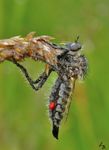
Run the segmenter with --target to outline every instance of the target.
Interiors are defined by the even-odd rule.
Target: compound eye
[[[80,43],[74,42],[75,43],[70,43],[66,44],[66,46],[69,50],[70,51],[76,51],[80,50],[82,46],[81,45]]]
[[[80,43],[73,43],[70,45],[70,49],[73,51],[77,51],[80,50],[82,46],[81,45]]]

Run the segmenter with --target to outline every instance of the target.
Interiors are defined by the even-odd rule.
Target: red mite
[[[56,103],[52,101],[51,103],[50,101],[49,108],[50,110],[54,110],[54,109],[56,105]]]

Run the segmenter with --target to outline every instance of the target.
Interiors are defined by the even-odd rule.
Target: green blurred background
[[[84,48],[84,52],[88,59],[89,65],[88,75],[83,83],[77,82],[68,119],[61,127],[58,141],[54,139],[51,133],[51,128],[47,113],[47,103],[51,88],[55,81],[57,75],[53,73],[42,89],[36,93],[31,88],[25,80],[16,66],[9,62],[0,63],[0,150],[66,150],[100,150],[103,148],[98,146],[101,142],[105,145],[107,150],[109,149],[109,65],[108,67],[109,59],[109,0],[93,0],[89,1],[85,0],[34,0],[0,0],[0,39],[7,38],[12,36],[19,35],[23,36],[32,31],[36,31],[37,35],[50,35],[56,38],[57,42],[69,41],[73,41],[79,33],[80,37],[80,40],[83,44]],[[32,76],[35,78],[44,70],[44,64],[27,59],[23,64],[27,67]]]

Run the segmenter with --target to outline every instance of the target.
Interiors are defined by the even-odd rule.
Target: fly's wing
[[[70,94],[68,102],[66,107],[65,116],[65,121],[67,121],[69,112],[70,111],[71,101],[72,103],[72,98],[75,88],[76,79],[75,78],[71,78],[70,81],[72,85],[72,87],[71,94]]]

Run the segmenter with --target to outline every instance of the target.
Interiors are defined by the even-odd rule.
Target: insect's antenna
[[[78,41],[80,37],[78,34],[75,41],[75,43],[78,43]]]

